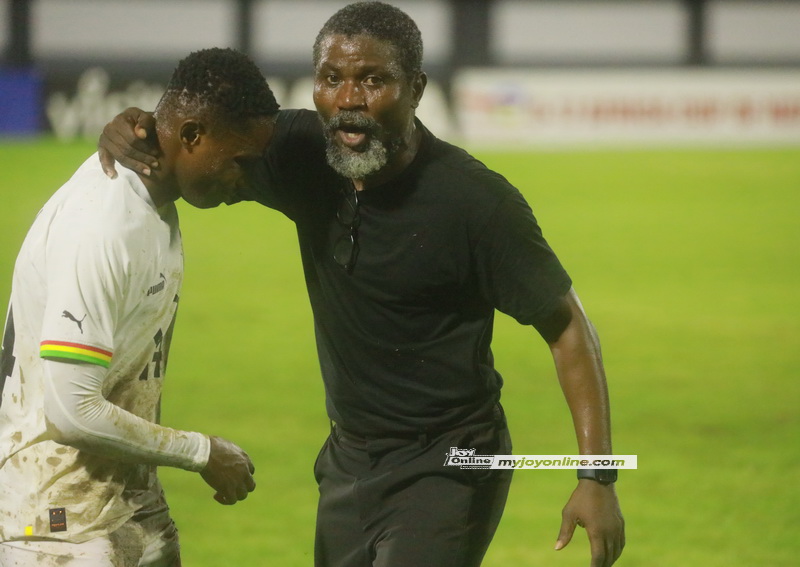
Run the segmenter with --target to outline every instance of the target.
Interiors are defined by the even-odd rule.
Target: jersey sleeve
[[[120,408],[102,397],[102,389],[106,370],[97,365],[76,365],[44,361],[45,390],[44,409],[51,433],[60,442],[88,452],[133,463],[175,467],[198,472],[206,466],[210,451],[210,439],[201,433],[176,430],[150,422]]]
[[[40,356],[46,359],[67,362],[82,362],[108,368],[115,347],[113,339],[124,301],[129,258],[124,243],[104,235],[101,230],[74,232],[67,225],[67,219],[61,219],[51,228],[46,248],[46,293],[44,318],[41,333]],[[73,218],[77,225],[81,218]]]
[[[495,308],[513,317],[522,324],[536,326],[552,313],[561,297],[565,295],[572,285],[571,279],[544,237],[531,209],[521,194],[516,190],[502,200],[488,221],[475,248],[475,258],[480,286],[483,294]]]

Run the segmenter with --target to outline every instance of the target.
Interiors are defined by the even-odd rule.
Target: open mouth
[[[346,148],[352,151],[361,152],[365,151],[370,142],[370,138],[375,136],[379,130],[379,126],[375,120],[359,112],[343,110],[323,122],[328,129],[332,137],[340,147]]]
[[[351,149],[355,150],[364,145],[367,140],[367,132],[360,128],[349,125],[343,125],[335,131],[336,136],[342,144]]]

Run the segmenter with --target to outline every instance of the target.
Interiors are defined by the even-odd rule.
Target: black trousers
[[[320,453],[314,468],[320,494],[316,528],[315,567],[479,567],[500,520],[508,493],[512,470],[464,469],[444,464],[451,447],[474,450],[477,455],[511,454],[511,440],[500,408],[493,422],[475,424],[430,436],[421,434],[418,438],[372,438],[355,435],[335,426]]]

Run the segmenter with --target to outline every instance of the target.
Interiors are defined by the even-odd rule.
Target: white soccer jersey
[[[183,271],[182,246],[174,203],[157,210],[138,176],[123,169],[116,180],[107,179],[95,153],[40,211],[22,246],[15,267],[0,369],[0,541],[30,538],[50,538],[78,543],[113,531],[130,518],[155,482],[155,462],[200,471],[208,458],[208,439],[200,434],[181,432],[157,426],[160,399]],[[65,368],[63,362],[96,365],[108,369],[102,381],[102,398],[124,410],[107,437],[125,438],[125,427],[137,427],[141,417],[151,426],[137,450],[151,452],[150,465],[133,464],[55,443],[48,433],[44,407],[47,368]]]

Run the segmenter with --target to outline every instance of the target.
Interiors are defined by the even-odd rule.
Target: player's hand
[[[241,500],[245,499],[256,487],[253,475],[255,469],[253,464],[246,452],[233,443],[222,438],[210,436],[211,446],[208,464],[200,473],[205,482],[217,491],[213,498],[220,503],[226,505],[232,505]]]
[[[158,168],[159,149],[157,145],[155,133],[155,120],[152,114],[135,107],[131,107],[126,109],[105,126],[98,142],[98,149],[100,161],[104,171],[111,179],[116,178],[115,160],[123,166],[143,175],[150,176],[153,169]]]
[[[619,557],[625,544],[624,523],[613,483],[605,486],[593,480],[581,479],[562,513],[562,523],[555,549],[559,550],[566,546],[572,538],[576,525],[584,527],[589,538],[592,556],[590,567],[610,567]]]

